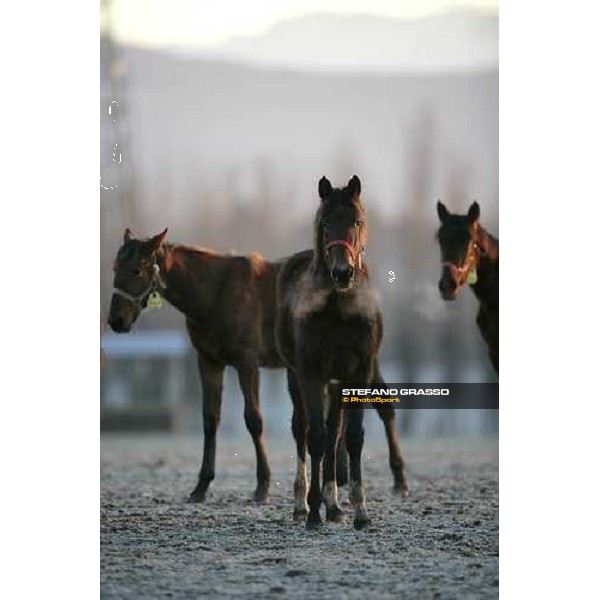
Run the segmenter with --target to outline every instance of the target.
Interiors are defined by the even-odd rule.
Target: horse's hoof
[[[355,529],[358,530],[364,529],[370,522],[370,519],[366,513],[367,512],[360,512],[359,514],[355,515],[353,524]]]
[[[203,491],[194,490],[190,495],[188,499],[188,503],[203,503],[205,500],[206,493],[207,492]]]
[[[305,509],[294,509],[293,516],[293,521],[295,522],[304,521],[307,519],[308,511]]]
[[[403,498],[407,498],[409,495],[409,489],[408,485],[404,482],[399,482],[397,481],[394,486],[393,489],[394,494],[401,496]]]
[[[258,488],[254,493],[253,498],[255,503],[260,504],[268,504],[269,502],[269,496],[268,489]]]
[[[313,512],[309,512],[306,523],[306,529],[317,529],[322,526],[322,522],[321,517],[318,511]]]
[[[326,512],[326,517],[327,521],[335,523],[340,523],[343,519],[343,511],[337,506],[330,506],[332,507],[327,507]]]
[[[370,519],[368,518],[361,518],[359,519],[354,519],[354,529],[359,530],[361,530],[365,528],[370,523]]]

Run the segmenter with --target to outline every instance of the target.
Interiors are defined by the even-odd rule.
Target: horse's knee
[[[383,407],[377,410],[379,417],[385,425],[389,425],[395,421],[395,413],[394,409],[387,407]]]

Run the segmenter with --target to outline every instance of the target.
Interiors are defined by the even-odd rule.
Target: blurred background
[[[440,273],[435,202],[441,198],[453,212],[464,212],[474,199],[482,206],[482,225],[498,236],[498,8],[495,0],[456,3],[449,0],[296,1],[263,2],[170,0],[102,0],[101,5],[101,322],[106,319],[112,290],[112,265],[126,226],[143,238],[169,227],[169,240],[209,247],[219,252],[259,252],[268,259],[279,258],[311,246],[313,216],[318,206],[317,181],[324,173],[336,185],[344,185],[355,172],[361,178],[370,226],[366,258],[382,304],[385,330],[380,359],[384,376],[389,382],[497,382],[475,323],[477,303],[468,290],[452,303],[442,302],[436,287]],[[201,428],[201,391],[194,355],[185,332],[183,317],[169,306],[142,314],[131,334],[118,336],[104,329],[102,340],[105,356],[101,387],[101,430],[198,432]],[[399,429],[409,435],[459,435],[497,432],[497,411],[398,411]],[[291,412],[284,371],[261,371],[261,400],[269,436],[289,435]],[[227,369],[221,435],[245,435],[243,404],[236,377]],[[367,435],[384,435],[373,411],[367,411]]]

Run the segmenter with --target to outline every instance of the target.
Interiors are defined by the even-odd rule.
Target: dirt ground
[[[268,443],[273,478],[271,504],[257,507],[250,499],[254,484],[254,460],[250,438],[217,443],[217,475],[205,504],[192,506],[184,501],[195,484],[201,448],[200,439],[163,436],[103,437],[101,452],[101,598],[187,598],[210,597],[233,598],[396,598],[420,600],[481,599],[498,598],[498,438],[478,438],[445,440],[408,439],[402,445],[412,492],[407,500],[393,495],[384,442],[366,439],[364,466],[368,508],[373,523],[361,532],[354,531],[345,489],[342,494],[347,520],[342,524],[326,524],[320,531],[307,531],[304,524],[292,522],[292,485],[296,458],[291,437]]]

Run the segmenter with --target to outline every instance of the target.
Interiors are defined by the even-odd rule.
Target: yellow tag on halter
[[[470,285],[474,285],[476,284],[478,280],[477,271],[475,267],[473,267],[469,270],[467,278],[467,283]]]
[[[147,308],[156,309],[157,309],[161,308],[162,304],[162,299],[160,295],[156,292],[153,292],[149,295],[147,303]]]

